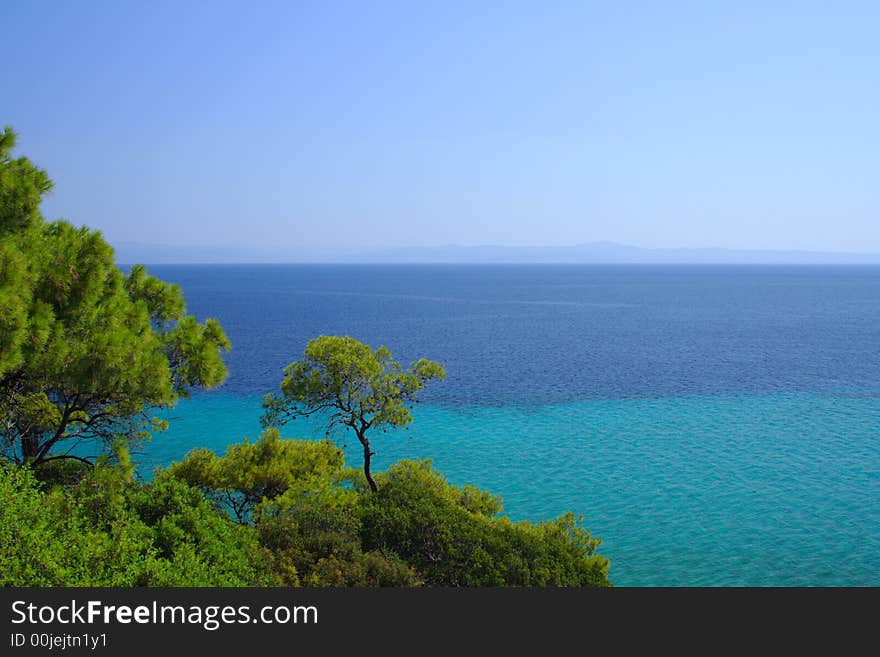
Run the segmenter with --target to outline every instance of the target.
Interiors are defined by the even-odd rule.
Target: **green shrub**
[[[356,473],[346,470],[341,452],[330,443],[281,439],[276,430],[268,430],[255,442],[231,446],[222,458],[207,450],[196,450],[168,469],[167,475],[182,478],[205,493],[218,509],[228,509],[243,523],[254,526],[261,544],[269,553],[269,567],[276,582],[287,585],[326,586],[608,586],[608,560],[595,552],[599,544],[570,512],[551,522],[514,522],[498,515],[502,509],[500,498],[473,486],[453,487],[427,462],[401,461],[377,476],[379,492],[371,492]]]
[[[117,450],[116,462],[84,468],[47,464],[37,469],[0,463],[0,586],[240,586],[263,585],[300,586],[608,586],[608,560],[595,552],[600,542],[589,534],[571,512],[549,522],[514,522],[501,515],[501,499],[475,487],[450,485],[428,462],[401,461],[378,475],[379,491],[374,493],[346,468],[338,450],[329,443],[285,440],[269,431],[259,441],[233,446],[223,458],[201,449],[146,483],[134,480],[125,449]],[[229,500],[239,498],[244,505],[231,515]]]
[[[286,564],[296,570],[299,584],[307,586],[413,586],[421,583],[413,569],[393,553],[378,551],[364,553],[361,546],[361,522],[359,514],[358,492],[335,484],[329,478],[323,481],[312,479],[308,487],[291,488],[283,495],[260,506],[256,515],[256,524],[263,545],[276,556],[277,566]]]
[[[363,548],[391,551],[413,565],[429,586],[608,586],[609,560],[595,553],[600,541],[578,526],[576,517],[570,513],[554,521],[538,523],[512,522],[506,517],[493,517],[501,509],[499,500],[470,487],[460,488],[452,486],[427,462],[400,461],[380,476],[378,493],[361,497]]]
[[[273,583],[266,565],[265,551],[259,546],[255,530],[233,523],[226,515],[217,513],[198,491],[173,478],[161,478],[150,484],[133,483],[124,469],[113,466],[97,466],[72,487],[57,486],[47,491],[29,468],[4,464],[0,466],[0,584],[7,586],[243,586]]]

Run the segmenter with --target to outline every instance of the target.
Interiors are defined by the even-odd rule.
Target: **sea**
[[[375,435],[375,471],[401,459],[429,459],[454,484],[470,483],[499,494],[511,519],[546,520],[570,510],[583,517],[582,525],[603,540],[599,550],[611,560],[611,582],[625,586],[880,586],[880,267],[836,266],[614,265],[156,265],[149,272],[181,286],[193,315],[220,319],[234,346],[226,357],[230,376],[222,387],[194,395],[166,414],[171,426],[145,446],[139,457],[142,470],[152,471],[201,446],[223,453],[229,444],[259,435],[262,397],[278,388],[286,365],[301,357],[308,340],[320,335],[350,335],[373,346],[386,345],[404,364],[425,356],[445,364],[447,378],[426,388],[409,427]],[[287,437],[323,439],[325,426],[295,422],[283,428]],[[330,436],[347,450],[350,465],[360,466],[357,439],[337,429]]]

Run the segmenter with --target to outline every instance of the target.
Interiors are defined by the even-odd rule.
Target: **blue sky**
[[[709,247],[880,251],[880,2],[730,2],[254,2],[22,2],[5,4],[0,120],[20,132],[20,150],[46,168],[57,184],[44,212],[100,228],[111,242],[270,246],[296,253],[412,245],[464,244],[561,245],[608,239],[648,247]]]

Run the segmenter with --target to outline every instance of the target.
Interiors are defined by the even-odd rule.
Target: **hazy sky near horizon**
[[[57,188],[44,206],[45,214],[100,228],[111,242],[224,245],[345,251],[393,246],[457,244],[563,245],[607,239],[647,247],[720,247],[880,252],[880,2],[799,2],[742,0],[728,3],[657,2],[25,2],[4,4],[0,120],[20,132],[20,152],[47,169]]]

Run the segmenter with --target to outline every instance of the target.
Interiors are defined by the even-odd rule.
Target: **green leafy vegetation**
[[[589,534],[571,512],[547,523],[515,522],[501,515],[501,499],[475,487],[450,485],[427,461],[401,461],[376,476],[380,486],[375,493],[355,471],[345,467],[342,453],[333,443],[283,439],[271,428],[256,441],[231,446],[224,457],[200,448],[167,469],[162,476],[178,477],[213,501],[217,510],[231,510],[241,524],[255,528],[268,555],[270,571],[279,583],[319,586],[404,585],[449,586],[608,586],[609,561],[595,552],[600,542]]]
[[[264,433],[256,440],[230,446],[224,456],[200,448],[143,482],[136,477],[130,448],[162,424],[150,418],[153,409],[171,406],[194,388],[218,385],[226,375],[221,353],[231,345],[216,320],[199,323],[187,313],[180,289],[148,275],[139,265],[125,275],[115,266],[112,250],[97,231],[42,219],[38,204],[52,186],[47,174],[24,158],[12,159],[15,135],[8,127],[0,136],[0,568],[0,586],[608,586],[608,560],[595,552],[599,544],[570,513],[547,523],[514,522],[501,515],[501,499],[475,487],[450,485],[427,461],[402,461],[373,476],[371,438],[377,430],[405,426],[413,420],[410,408],[428,382],[445,377],[443,366],[423,358],[404,369],[384,346],[374,349],[350,337],[320,336],[308,344],[304,358],[287,367],[280,391],[265,398]],[[364,449],[363,474],[346,466],[343,452],[330,441],[286,440],[277,428],[290,420],[317,414],[354,432]]]
[[[214,509],[201,493],[176,479],[161,476],[149,484],[134,482],[119,465],[104,464],[82,471],[83,476],[75,485],[48,485],[37,480],[32,468],[0,463],[0,586],[249,586],[275,583],[263,565],[264,555],[255,529],[237,524]]]
[[[451,486],[427,461],[401,461],[377,476],[382,487],[374,494],[356,471],[346,468],[340,451],[332,443],[281,439],[275,430],[268,430],[256,441],[233,445],[223,457],[199,448],[146,483],[135,480],[124,448],[117,448],[117,458],[103,460],[95,466],[48,463],[35,469],[10,463],[0,465],[0,586],[608,586],[608,560],[594,552],[600,542],[580,527],[571,513],[548,523],[513,522],[502,516],[500,499],[476,488]]]
[[[418,401],[418,395],[429,381],[445,378],[445,369],[438,363],[424,358],[416,361],[406,371],[385,346],[375,349],[349,336],[321,336],[308,342],[303,360],[292,362],[285,370],[280,394],[270,394],[265,397],[263,426],[277,426],[300,417],[322,414],[327,418],[328,430],[337,424],[353,430],[363,448],[363,469],[367,483],[374,492],[379,489],[371,471],[372,447],[367,433],[386,427],[404,427],[413,420],[409,405]]]
[[[316,480],[331,479],[343,470],[343,452],[329,441],[313,442],[295,442],[281,439],[278,429],[269,429],[264,432],[255,443],[245,440],[242,444],[231,445],[224,457],[217,457],[215,453],[206,449],[194,449],[182,462],[171,465],[168,471],[171,475],[190,482],[201,490],[217,505],[227,510],[240,522],[247,522],[264,499],[274,499],[286,491]]]
[[[423,578],[434,586],[607,586],[608,560],[594,553],[600,542],[580,527],[574,515],[569,513],[553,521],[534,524],[526,521],[514,523],[507,518],[495,516],[501,509],[501,500],[473,487],[459,488],[451,485],[427,462],[400,461],[380,477],[382,485],[376,496],[362,496],[363,542],[367,548],[394,552],[413,565]]]
[[[0,454],[10,461],[34,464],[61,459],[93,460],[104,453],[123,435],[131,445],[163,426],[150,416],[151,409],[172,406],[195,387],[213,387],[227,376],[221,353],[231,345],[216,319],[200,323],[186,313],[181,289],[148,275],[142,266],[134,266],[126,277],[115,265],[112,249],[98,232],[63,221],[44,222],[39,210],[40,199],[52,188],[48,176],[25,158],[12,159],[15,135],[8,126],[0,138],[0,329]]]

